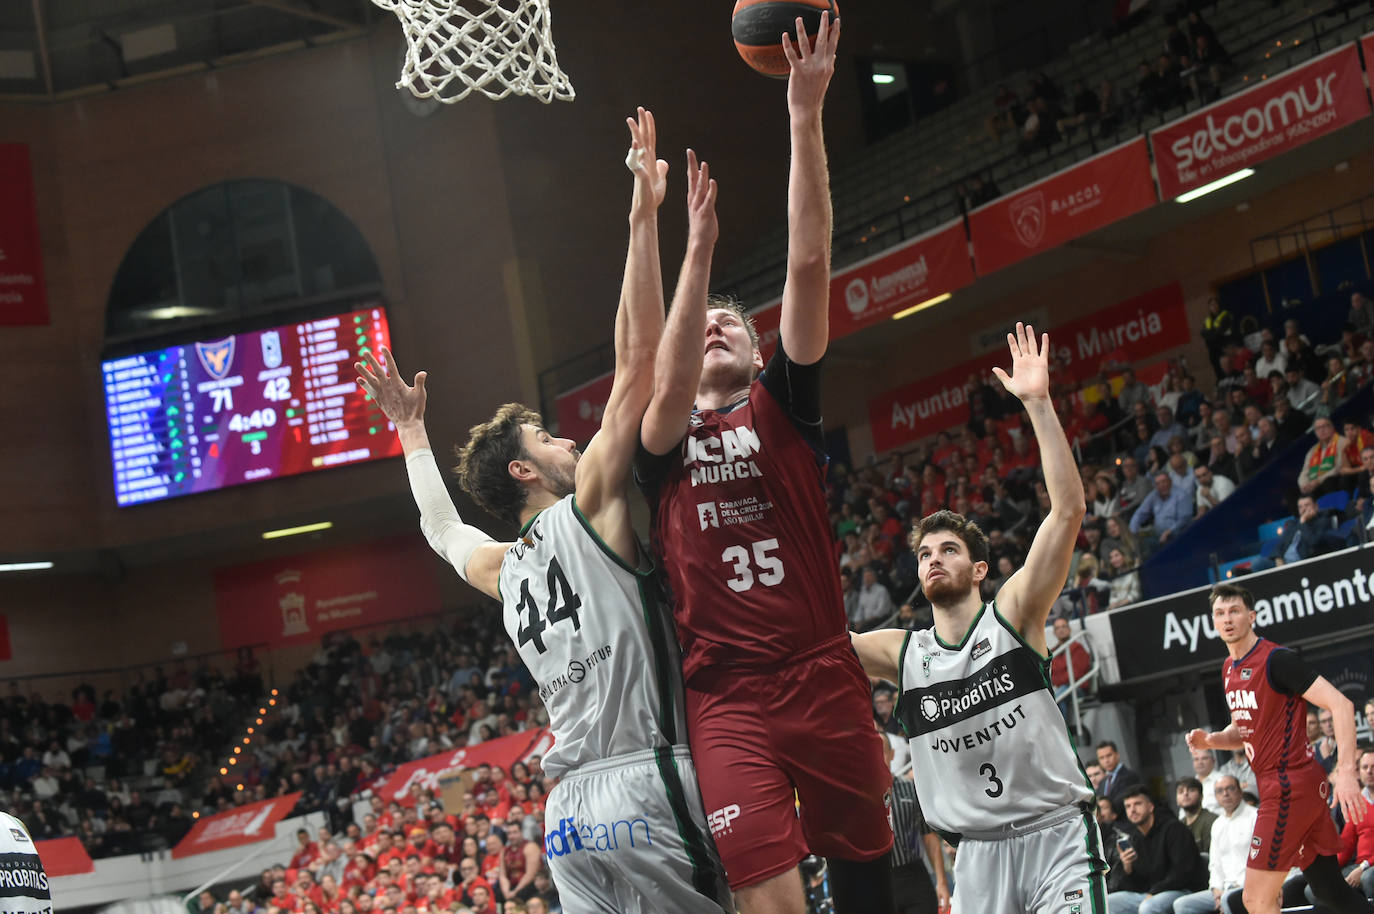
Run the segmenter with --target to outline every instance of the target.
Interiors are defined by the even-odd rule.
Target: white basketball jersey
[[[555,743],[541,764],[553,778],[583,763],[652,748],[687,744],[680,678],[680,662],[671,617],[647,559],[641,568],[631,568],[604,544],[575,504],[575,496],[568,496],[532,519],[521,532],[520,540],[506,552],[498,580],[506,630],[534,679],[549,715]]]
[[[935,828],[952,833],[992,830],[1090,800],[1093,794],[1051,690],[1047,660],[1032,650],[990,602],[982,607],[959,646],[944,645],[932,629],[911,632],[904,642],[899,663],[900,695],[896,713],[909,737],[918,795],[926,818]]]
[[[0,910],[9,914],[52,914],[53,909],[48,876],[22,821],[6,813],[0,813]]]

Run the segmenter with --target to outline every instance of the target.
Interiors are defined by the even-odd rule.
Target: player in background
[[[0,812],[0,858],[3,862],[4,877],[0,879],[0,909],[7,914],[52,914],[53,910],[49,880],[35,846],[22,821],[7,813]]]
[[[944,509],[922,519],[910,535],[923,589],[933,608],[934,627],[914,632],[886,630],[852,636],[867,674],[899,683],[897,716],[909,737],[917,792],[929,823],[957,845],[953,910],[983,914],[1021,914],[1028,911],[1106,913],[1105,866],[1092,806],[1093,793],[1051,689],[1045,628],[1049,612],[1067,577],[1072,551],[1086,508],[1079,471],[1049,396],[1048,334],[1038,344],[1032,327],[1018,323],[1008,338],[1013,372],[994,367],[995,376],[1025,407],[1038,443],[1051,509],[1037,531],[1023,566],[1002,585],[991,603],[982,603],[978,589],[988,570],[988,544],[982,530],[961,515]]]
[[[1214,624],[1230,655],[1223,665],[1223,681],[1232,721],[1222,732],[1190,731],[1186,738],[1189,749],[1244,749],[1258,783],[1260,804],[1253,834],[1242,899],[1249,914],[1278,914],[1283,883],[1291,867],[1300,867],[1319,905],[1339,914],[1374,914],[1374,906],[1343,879],[1336,857],[1341,845],[1328,806],[1338,804],[1347,821],[1360,822],[1366,809],[1355,774],[1355,724],[1353,703],[1292,652],[1254,633],[1255,610],[1254,596],[1244,587],[1225,583],[1214,586],[1209,596]],[[1305,737],[1308,704],[1332,712],[1339,758],[1329,782]]]
[[[599,431],[582,455],[571,441],[550,436],[537,414],[518,404],[507,404],[488,422],[475,427],[460,454],[459,481],[475,501],[494,514],[522,526],[517,543],[500,543],[461,521],[441,477],[424,428],[425,371],[407,386],[390,351],[357,366],[362,384],[398,429],[425,537],[467,582],[502,603],[505,628],[538,685],[556,741],[541,763],[548,776],[562,779],[547,798],[545,852],[567,912],[718,912],[731,909],[718,859],[706,836],[705,818],[687,745],[678,656],[670,635],[672,621],[632,527],[627,491],[642,415],[652,393],[654,360],[664,321],[656,213],[666,187],[667,164],[656,159],[653,114],[641,109],[629,123],[634,140],[627,163],[635,175],[628,254],[615,329],[616,374]],[[711,248],[716,240],[715,182],[689,152],[689,246]]]
[[[755,333],[737,303],[706,305],[710,263],[689,256],[660,349],[654,398],[644,416],[639,477],[653,510],[653,538],[672,596],[684,661],[691,742],[712,831],[741,909],[751,914],[802,913],[805,899],[797,865],[809,852],[827,856],[836,908],[842,914],[881,914],[894,910],[889,852],[892,839],[885,803],[891,781],[871,719],[871,688],[850,647],[823,486],[825,459],[819,395],[820,362],[827,348],[831,209],[822,123],[823,102],[833,71],[840,25],[824,13],[813,45],[797,19],[797,40],[782,36],[790,68],[787,96],[792,154],[788,195],[788,257],[778,350],[764,368]]]

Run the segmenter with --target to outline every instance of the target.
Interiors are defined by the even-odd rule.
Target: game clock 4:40
[[[276,425],[278,419],[276,410],[271,407],[263,407],[246,415],[240,414],[234,414],[228,419],[227,427],[229,431],[237,433],[253,431],[272,427]]]

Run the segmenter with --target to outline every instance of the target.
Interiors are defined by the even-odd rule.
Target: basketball
[[[829,11],[832,23],[838,16],[838,8],[834,0],[737,0],[732,16],[732,35],[737,49],[744,61],[757,72],[777,78],[787,78],[790,68],[780,39],[784,32],[792,34],[795,43],[796,18],[802,17],[807,35],[813,40],[819,28],[822,13]]]

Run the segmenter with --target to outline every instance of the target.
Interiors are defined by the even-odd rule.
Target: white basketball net
[[[407,88],[416,96],[453,104],[475,90],[495,100],[511,94],[532,96],[547,104],[555,99],[572,101],[576,95],[567,75],[558,66],[551,31],[549,0],[372,0],[378,7],[395,13],[402,24],[408,48],[397,88]]]

